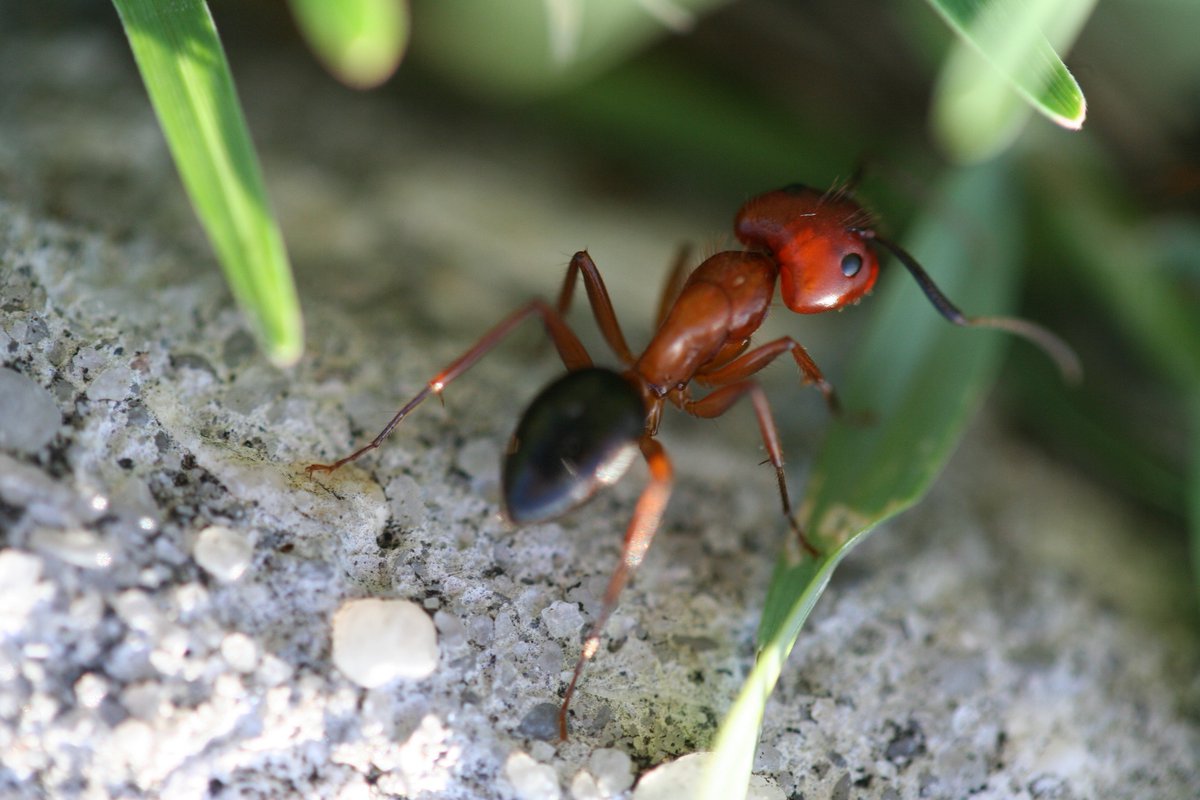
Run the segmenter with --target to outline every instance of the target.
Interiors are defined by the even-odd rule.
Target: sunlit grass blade
[[[289,0],[294,18],[313,51],[330,72],[347,85],[367,89],[384,82],[393,74],[403,55],[409,35],[409,13],[407,0]]]
[[[1191,397],[1190,421],[1192,432],[1190,452],[1191,464],[1189,479],[1189,514],[1191,549],[1193,568],[1193,582],[1200,600],[1200,395]]]
[[[1188,494],[1187,509],[1190,532],[1193,574],[1193,585],[1196,591],[1197,600],[1200,600],[1200,384],[1193,388],[1188,399],[1190,403],[1190,415],[1189,422],[1192,434],[1190,445],[1190,471],[1188,477]]]
[[[114,0],[147,90],[184,185],[215,250],[233,292],[272,362],[282,366],[297,361],[304,347],[298,300],[281,234],[272,215],[257,160],[236,95],[230,72],[209,11],[203,0],[175,0],[166,4],[155,0]]]
[[[788,554],[776,566],[759,629],[760,656],[719,731],[703,796],[704,800],[725,800],[744,796],[766,704],[802,626],[839,563],[877,524],[915,503],[939,474],[994,374],[1005,336],[994,331],[965,330],[948,325],[932,308],[899,266],[884,275],[888,284],[844,386],[847,407],[871,411],[875,421],[869,425],[836,424],[817,454],[801,517],[810,535],[825,555],[817,561]],[[909,241],[910,248],[949,296],[967,310],[990,313],[1003,309],[1009,298],[1019,255],[1015,217],[1003,167],[992,166],[958,174]]]
[[[964,161],[979,160],[997,153],[1012,141],[1028,121],[1031,108],[1070,130],[1081,128],[1086,114],[1086,103],[1080,87],[1055,51],[1069,48],[1095,6],[1095,0],[927,0],[959,36],[960,41],[947,58],[935,96],[932,116],[935,130],[952,155]]]

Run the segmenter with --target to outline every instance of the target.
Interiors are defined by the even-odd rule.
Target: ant
[[[511,313],[436,376],[396,414],[371,443],[331,464],[311,464],[306,472],[330,472],[374,449],[425,399],[442,391],[530,316],[539,316],[567,371],[531,401],[509,443],[501,472],[505,516],[518,525],[552,520],[572,510],[621,477],[640,451],[650,473],[626,530],[621,559],[609,581],[598,616],[591,625],[558,713],[559,737],[567,739],[568,708],[583,669],[599,648],[602,632],[622,590],[642,560],[660,524],[672,485],[674,467],[656,436],[667,403],[697,417],[718,418],[744,396],[752,403],[770,464],[774,467],[784,516],[803,549],[814,558],[821,556],[792,515],[779,437],[766,396],[753,375],[783,354],[791,355],[805,384],[814,384],[835,416],[841,412],[837,395],[807,351],[790,335],[751,348],[751,338],[766,318],[778,282],[783,302],[793,312],[812,315],[857,303],[875,284],[880,268],[876,246],[888,251],[906,267],[937,311],[955,325],[1003,329],[1032,341],[1054,360],[1066,379],[1077,379],[1081,368],[1072,350],[1052,333],[1030,321],[1008,317],[967,317],[946,298],[911,254],[873,230],[869,214],[842,188],[823,193],[798,183],[751,198],[735,217],[735,235],[748,249],[715,253],[688,274],[685,251],[677,258],[658,306],[655,334],[639,356],[628,347],[598,268],[585,250],[572,256],[556,305],[535,298]],[[564,319],[580,275],[602,336],[623,366],[621,372],[593,366],[590,356]],[[694,398],[692,382],[712,390]]]

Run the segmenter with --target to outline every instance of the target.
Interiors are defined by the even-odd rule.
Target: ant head
[[[736,235],[743,244],[769,251],[780,268],[781,298],[790,310],[799,313],[817,313],[837,309],[856,302],[871,290],[878,276],[879,262],[870,245],[869,216],[860,205],[843,192],[822,193],[799,184],[751,198],[740,210],[735,220]]]
[[[743,244],[769,252],[779,267],[782,299],[791,310],[800,313],[816,313],[841,308],[858,300],[873,288],[880,266],[872,244],[886,249],[904,265],[940,315],[958,326],[997,328],[1027,339],[1049,356],[1068,382],[1077,382],[1083,373],[1076,353],[1052,332],[1025,319],[999,316],[967,317],[940,290],[914,257],[900,246],[874,232],[869,214],[842,189],[823,193],[798,184],[752,198],[739,211],[734,223],[737,237]]]

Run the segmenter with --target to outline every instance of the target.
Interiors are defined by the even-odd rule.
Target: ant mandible
[[[601,634],[621,591],[641,562],[659,526],[671,489],[674,467],[656,437],[663,409],[669,403],[697,417],[717,418],[745,395],[751,400],[770,464],[774,467],[784,516],[807,554],[820,556],[792,515],[778,433],[766,396],[752,376],[785,352],[793,358],[805,383],[815,384],[833,414],[841,412],[836,393],[804,348],[789,336],[750,348],[751,337],[764,322],[778,282],[784,304],[794,312],[813,315],[855,303],[872,289],[880,269],[874,245],[885,248],[907,268],[937,311],[956,325],[999,328],[1031,340],[1053,359],[1068,379],[1081,372],[1075,354],[1057,336],[1029,321],[1008,317],[967,317],[943,295],[917,261],[901,247],[874,232],[869,215],[844,189],[824,193],[802,185],[794,185],[749,199],[735,216],[735,235],[749,249],[715,253],[688,274],[683,256],[676,261],[659,304],[655,333],[639,356],[629,349],[597,266],[585,250],[572,256],[556,305],[535,298],[509,315],[436,376],[396,414],[370,444],[331,464],[311,464],[306,472],[331,472],[378,446],[405,417],[432,394],[439,394],[529,316],[539,316],[568,372],[545,388],[526,409],[507,448],[501,473],[505,514],[515,525],[549,521],[572,510],[621,477],[640,451],[650,474],[626,530],[621,559],[608,584],[599,613],[590,628],[558,713],[559,735],[566,739],[568,708],[581,673],[599,647]],[[600,332],[623,366],[620,372],[597,367],[564,319],[580,274]],[[702,397],[692,397],[692,382],[713,389]]]

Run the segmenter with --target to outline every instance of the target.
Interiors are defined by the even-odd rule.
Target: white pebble
[[[165,621],[151,597],[146,592],[136,589],[128,589],[118,595],[112,602],[113,607],[119,617],[131,628],[145,633],[159,634]]]
[[[234,632],[224,637],[220,646],[221,655],[231,668],[242,673],[251,673],[257,665],[258,659],[258,650],[256,642],[248,636],[240,632]]]
[[[572,800],[605,800],[593,776],[585,770],[580,770],[571,781],[570,792]]]
[[[526,753],[518,751],[510,755],[505,764],[505,776],[512,785],[521,800],[560,800],[561,794],[556,773],[552,767],[540,764]]]
[[[91,672],[82,675],[75,683],[74,690],[77,702],[85,708],[94,709],[100,705],[108,691],[107,683],[105,679]]]
[[[595,778],[598,787],[605,797],[617,796],[631,787],[634,779],[632,762],[630,756],[621,750],[609,748],[601,748],[593,752],[588,761],[589,770]]]
[[[291,665],[274,655],[268,653],[262,658],[261,665],[257,673],[257,677],[264,686],[278,686],[291,680],[294,670]]]
[[[430,617],[419,605],[406,601],[368,598],[348,601],[339,608],[333,619],[332,649],[334,663],[349,679],[366,688],[377,688],[397,678],[421,679],[431,675],[437,665],[439,654],[436,630]]]
[[[214,525],[206,528],[200,532],[194,546],[193,555],[199,565],[217,579],[223,581],[235,581],[243,574],[250,563],[253,553],[253,546],[249,539],[242,533],[226,527]]]
[[[38,556],[11,549],[0,551],[0,633],[15,632],[24,626],[26,618],[36,605],[53,594],[53,586],[40,581],[43,562]]]

